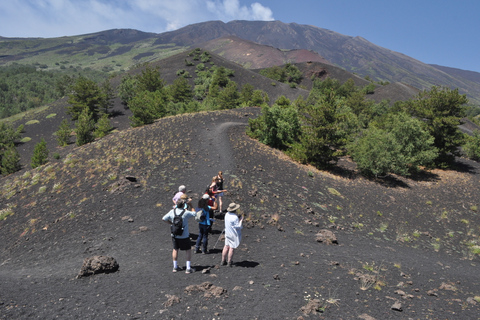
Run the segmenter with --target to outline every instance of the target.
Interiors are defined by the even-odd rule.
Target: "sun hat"
[[[178,188],[179,192],[184,192],[186,189],[187,188],[183,185],[179,186],[179,190]]]
[[[232,212],[237,211],[235,210],[239,209],[240,205],[235,203],[230,203],[227,209],[227,211]]]
[[[205,200],[206,200],[210,198],[211,197],[207,194],[205,194],[201,197]]]

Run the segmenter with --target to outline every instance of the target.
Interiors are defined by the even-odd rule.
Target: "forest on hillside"
[[[73,70],[69,73],[39,71],[36,67],[15,65],[2,69],[0,84],[2,91],[2,114],[20,112],[66,95],[68,99],[67,112],[75,123],[75,128],[71,129],[68,121],[62,121],[55,135],[59,146],[68,146],[75,132],[75,143],[80,146],[91,142],[108,134],[112,128],[109,119],[113,98],[118,97],[133,114],[130,118],[132,128],[147,125],[162,117],[193,112],[230,109],[239,107],[258,106],[262,109],[261,117],[250,121],[247,132],[252,137],[272,147],[282,150],[296,161],[327,169],[335,166],[339,158],[346,156],[352,159],[363,174],[378,177],[394,174],[407,176],[418,173],[424,168],[444,168],[454,165],[455,157],[465,155],[477,161],[480,157],[480,135],[478,131],[472,136],[465,135],[458,128],[468,111],[468,99],[456,90],[438,86],[421,92],[416,97],[407,101],[399,101],[392,105],[389,101],[375,102],[367,97],[376,86],[357,87],[351,79],[341,84],[337,79],[313,79],[313,86],[307,98],[300,97],[294,101],[282,97],[272,102],[267,94],[247,83],[240,88],[234,80],[234,71],[212,63],[209,52],[197,48],[188,53],[184,69],[177,70],[174,82],[168,85],[162,77],[162,70],[147,63],[141,66],[138,74],[124,73],[118,86],[114,89],[104,74],[87,70]],[[3,175],[19,170],[19,156],[14,147],[21,135],[22,128],[13,128],[6,122],[2,122],[0,141],[0,167]],[[260,73],[278,81],[287,83],[293,88],[302,82],[302,74],[295,65],[288,64],[282,67],[271,68]],[[33,168],[48,162],[48,152],[43,141],[35,148],[31,163]],[[188,80],[193,77],[193,84]]]

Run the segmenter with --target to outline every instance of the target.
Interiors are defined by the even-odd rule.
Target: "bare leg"
[[[225,245],[222,252],[222,261],[227,261],[227,256],[229,252],[229,248],[231,248],[227,245]]]
[[[173,249],[172,254],[172,259],[173,261],[177,261],[178,254],[178,250]]]
[[[229,263],[232,262],[233,255],[234,253],[234,249],[230,247],[228,254],[228,261]]]

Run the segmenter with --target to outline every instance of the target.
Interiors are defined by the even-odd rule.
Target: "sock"
[[[186,269],[190,269],[191,267],[191,262],[190,261],[186,261]]]
[[[173,261],[173,266],[175,270],[178,266],[178,262],[177,261]]]

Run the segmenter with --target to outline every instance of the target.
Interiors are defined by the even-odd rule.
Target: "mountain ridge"
[[[428,89],[433,85],[459,88],[460,93],[467,95],[472,105],[480,105],[480,74],[473,71],[466,73],[454,68],[432,66],[401,53],[374,44],[360,36],[352,37],[319,27],[294,23],[284,23],[280,21],[248,21],[236,20],[225,23],[221,21],[210,21],[193,24],[176,30],[158,34],[129,29],[115,29],[79,36],[55,38],[27,38],[23,40],[4,38],[0,38],[0,65],[13,62],[30,63],[42,63],[53,69],[60,68],[57,61],[68,60],[70,66],[76,67],[105,68],[110,71],[122,71],[136,64],[158,60],[218,38],[233,36],[262,45],[266,45],[283,50],[308,50],[314,52],[331,63],[348,71],[376,81],[402,82],[420,89]],[[66,48],[62,55],[58,52],[61,46]]]

